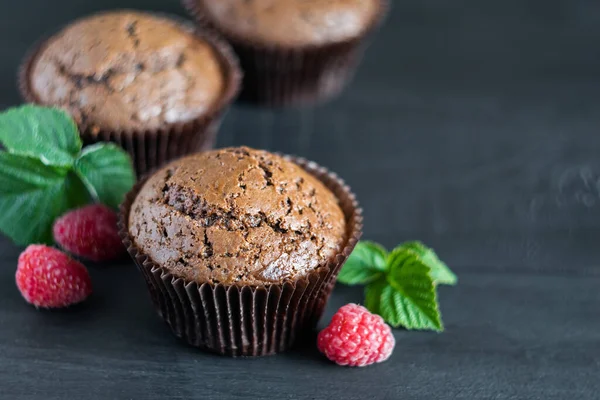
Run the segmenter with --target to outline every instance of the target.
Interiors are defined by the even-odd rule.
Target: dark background
[[[434,247],[461,278],[458,287],[439,289],[447,331],[441,334],[395,330],[397,345],[390,362],[361,369],[345,369],[326,362],[313,345],[264,359],[231,359],[205,354],[178,342],[154,313],[141,278],[131,263],[90,267],[96,291],[88,304],[61,312],[37,311],[22,300],[13,282],[19,248],[0,238],[0,398],[5,399],[369,399],[596,399],[600,397],[600,274],[598,241],[600,232],[600,3],[596,0],[396,0],[387,23],[374,40],[353,86],[334,102],[314,109],[277,111],[236,107],[228,114],[219,137],[219,145],[242,144],[306,156],[340,173],[354,189],[366,212],[365,237],[392,246],[406,239],[419,239]],[[176,1],[161,0],[1,0],[0,5],[0,108],[19,103],[14,77],[21,58],[35,40],[75,18],[97,10],[121,7],[142,8],[184,14]],[[322,325],[342,303],[362,301],[361,290],[339,286],[335,290]]]

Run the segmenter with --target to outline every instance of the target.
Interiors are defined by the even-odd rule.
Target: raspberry
[[[364,307],[354,304],[347,304],[339,309],[328,326],[318,334],[318,349],[332,361],[340,365],[360,367],[387,360],[391,354],[395,344],[395,340],[390,328],[380,316],[372,314]]]
[[[19,258],[16,276],[16,284],[25,300],[36,307],[49,308],[56,308],[65,307],[85,300],[90,294],[92,290],[91,281],[86,268],[81,264],[59,250],[43,245],[29,245]]]
[[[67,213],[58,219],[55,223],[53,231],[55,241],[65,250],[73,254],[96,262],[113,260],[123,255],[125,250],[118,233],[116,213],[104,205],[94,204]]]

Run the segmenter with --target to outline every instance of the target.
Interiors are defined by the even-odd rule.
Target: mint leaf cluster
[[[26,105],[0,113],[0,142],[4,148],[0,153],[0,230],[18,244],[25,245],[31,243],[52,243],[52,225],[55,219],[70,209],[84,205],[92,201],[101,202],[115,209],[136,180],[129,155],[116,145],[105,143],[96,144],[82,149],[82,143],[76,124],[65,112],[52,108]]]
[[[401,326],[408,329],[443,331],[443,325],[437,297],[436,285],[441,284],[456,285],[457,278],[447,265],[441,261],[433,250],[416,241],[403,243],[388,253],[384,247],[372,242],[360,241],[339,274],[338,281],[350,285],[365,285],[365,305],[371,312],[381,315],[387,323],[394,327]]]

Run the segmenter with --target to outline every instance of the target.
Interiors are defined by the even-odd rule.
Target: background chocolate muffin
[[[244,148],[235,148],[209,152],[184,158],[164,168],[148,180],[134,202],[129,219],[129,229],[135,245],[155,262],[176,276],[199,283],[249,285],[276,283],[305,276],[334,257],[340,250],[345,240],[345,220],[336,198],[321,182],[295,164],[270,153]]]
[[[33,63],[30,76],[32,92],[44,103],[59,106],[68,110],[78,122],[109,129],[156,129],[167,124],[189,121],[208,111],[221,94],[224,84],[224,75],[214,50],[209,44],[186,32],[171,21],[140,13],[124,12],[96,16],[76,22],[51,39]]]
[[[361,236],[362,214],[354,196],[338,177],[313,163],[246,148],[229,148],[186,157],[169,164],[135,187],[121,206],[120,233],[124,243],[145,279],[156,309],[176,335],[192,345],[230,356],[259,356],[284,351],[301,338],[308,338],[323,312],[339,271]]]
[[[203,5],[206,17],[216,25],[239,37],[244,37],[250,40],[267,45],[296,46],[314,46],[344,41],[359,36],[368,29],[378,15],[380,8],[380,0],[315,0],[311,1],[291,0],[251,0],[247,1],[231,0],[196,0]]]
[[[183,0],[187,7],[201,23],[209,26],[221,33],[232,43],[239,56],[246,75],[243,94],[246,99],[276,105],[307,103],[328,98],[341,90],[353,74],[362,52],[365,37],[379,22],[387,10],[387,0],[314,0],[310,1],[292,0]]]
[[[123,145],[135,156],[139,173],[156,166],[168,159],[212,144],[212,136],[221,111],[230,101],[237,88],[239,78],[234,61],[225,45],[192,29],[179,21],[142,12],[120,11],[100,14],[76,21],[42,44],[27,63],[22,80],[23,95],[30,101],[63,108],[75,118],[86,141],[113,140]]]

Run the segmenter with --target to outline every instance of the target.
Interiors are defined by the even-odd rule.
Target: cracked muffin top
[[[173,20],[140,12],[123,11],[100,14],[76,21],[48,40],[37,56],[30,70],[30,87],[41,103],[67,109],[78,123],[106,129],[124,130],[131,129],[157,129],[166,124],[186,122],[204,114],[219,99],[224,87],[224,74],[213,47]]]
[[[133,242],[139,250],[175,276],[200,283],[255,286],[299,278],[325,264],[339,253],[345,243],[346,222],[335,195],[318,180],[299,166],[274,154],[242,147],[221,149],[190,156],[171,163],[154,174],[143,186],[131,206],[128,229]]]
[[[319,45],[347,40],[360,36],[372,23],[379,13],[381,6],[381,0],[197,0],[202,7],[210,21],[218,27],[223,28],[237,36],[262,43],[288,46]]]

